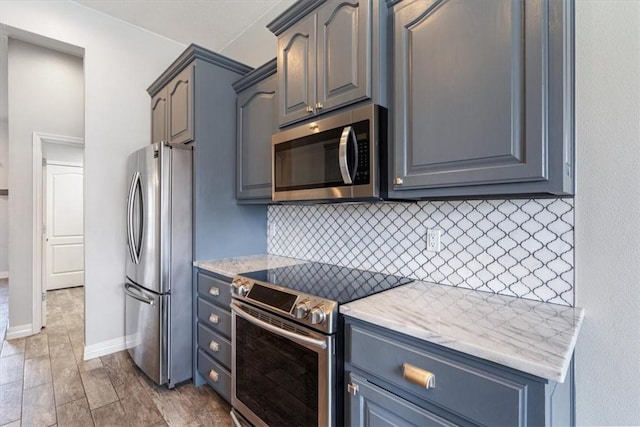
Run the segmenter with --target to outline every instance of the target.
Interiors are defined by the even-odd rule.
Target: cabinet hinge
[[[348,384],[347,389],[348,393],[354,396],[356,395],[359,389],[358,385],[350,384]]]
[[[46,292],[42,292],[42,300],[43,302],[46,301]]]

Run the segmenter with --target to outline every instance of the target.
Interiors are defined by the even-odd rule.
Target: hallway
[[[9,341],[4,340],[8,317],[8,283],[3,279],[0,283],[0,336],[2,343],[0,354],[0,426],[133,426],[230,426],[229,405],[208,387],[195,388],[190,382],[171,390],[155,385],[134,365],[127,352],[123,351],[86,361],[82,360],[84,341],[84,287],[47,291],[47,326],[38,335]]]

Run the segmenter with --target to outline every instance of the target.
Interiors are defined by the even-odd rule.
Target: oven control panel
[[[285,317],[294,319],[298,322],[327,333],[333,333],[337,327],[337,318],[338,306],[337,302],[276,285],[242,277],[236,275],[231,284],[231,293],[233,298],[257,305]]]

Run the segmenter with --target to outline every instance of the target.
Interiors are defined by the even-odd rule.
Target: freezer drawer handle
[[[126,283],[125,284],[125,293],[129,296],[139,301],[152,306],[155,304],[155,300],[146,298],[142,295],[139,295],[133,292],[132,293],[132,288],[135,289],[130,284]]]
[[[210,341],[209,348],[214,352],[218,352],[219,350],[219,345],[218,343],[214,341]]]
[[[213,296],[218,296],[219,294],[219,288],[212,286],[209,291],[209,294]]]
[[[218,382],[219,378],[219,374],[215,371],[212,369],[211,369],[208,376],[209,376],[210,379],[215,382]]]
[[[217,324],[218,324],[219,320],[219,317],[217,315],[213,314],[211,314],[208,319],[210,323]]]

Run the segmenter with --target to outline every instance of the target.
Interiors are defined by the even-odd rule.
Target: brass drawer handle
[[[219,378],[219,374],[215,371],[212,369],[211,369],[208,376],[212,381],[217,382],[218,382]]]
[[[217,315],[213,314],[211,314],[208,319],[210,323],[214,324],[218,324],[219,320],[219,317]]]
[[[407,363],[403,363],[403,378],[410,382],[425,388],[426,389],[435,388],[435,374],[426,370],[417,367],[413,365]]]
[[[212,351],[217,352],[219,351],[219,344],[217,342],[213,341],[211,341],[209,345],[209,347]]]
[[[209,291],[209,294],[213,296],[219,296],[220,292],[219,293],[219,288],[212,286]]]

